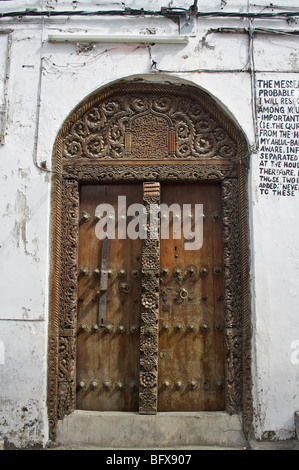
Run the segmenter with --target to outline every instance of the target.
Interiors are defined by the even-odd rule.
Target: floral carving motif
[[[237,145],[235,141],[224,128],[219,125],[216,117],[209,114],[203,106],[193,98],[170,97],[160,93],[153,94],[147,93],[142,98],[128,95],[104,99],[87,111],[79,110],[80,118],[71,128],[64,138],[63,147],[63,156],[65,160],[86,158],[91,159],[166,159],[172,157],[178,159],[192,159],[217,158],[235,161],[237,157]]]
[[[159,240],[151,240],[150,233],[150,227],[148,223],[147,230],[147,238],[144,242],[142,254],[143,275],[142,276],[142,295],[141,302],[143,309],[141,316],[140,341],[140,381],[141,391],[139,395],[139,412],[154,414],[157,412],[157,387],[158,328],[159,300],[159,284],[157,281],[159,277],[160,251]],[[145,208],[148,212],[152,203],[159,203],[160,197],[160,184],[156,182],[143,183],[143,196]]]

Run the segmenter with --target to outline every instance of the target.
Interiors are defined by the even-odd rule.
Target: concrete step
[[[112,448],[137,449],[158,448],[197,447],[205,447],[244,448],[246,444],[242,429],[241,419],[239,415],[231,416],[224,412],[197,412],[157,413],[157,415],[144,415],[128,412],[110,412],[82,411],[78,410],[57,423],[57,444],[63,447],[76,446],[82,447],[91,446],[106,449]]]

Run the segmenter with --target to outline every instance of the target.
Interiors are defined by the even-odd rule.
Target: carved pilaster
[[[241,410],[242,398],[242,295],[241,276],[240,253],[240,222],[239,199],[239,187],[237,178],[226,178],[222,184],[222,203],[223,225],[223,245],[224,273],[225,293],[224,297],[225,305],[225,321],[226,333],[225,337],[226,347],[225,367],[226,373],[226,411],[230,413],[237,413]]]
[[[65,216],[62,218],[61,231],[62,235],[61,254],[60,302],[59,329],[60,333],[58,347],[58,371],[57,410],[58,418],[61,419],[67,414],[71,413],[75,408],[76,396],[75,392],[76,380],[76,367],[75,363],[76,355],[76,333],[77,311],[77,278],[78,244],[79,196],[78,183],[76,180],[63,180],[62,212]]]
[[[141,304],[142,308],[141,315],[140,344],[140,381],[139,404],[139,412],[142,414],[155,414],[157,410],[158,361],[158,327],[159,305],[159,287],[160,255],[159,224],[151,224],[151,211],[154,212],[156,207],[160,202],[160,183],[143,183],[143,200],[147,215],[147,237],[144,241],[142,252],[142,293]],[[156,217],[154,222],[158,220]]]

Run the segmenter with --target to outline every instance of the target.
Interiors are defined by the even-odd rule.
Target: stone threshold
[[[77,410],[57,423],[56,443],[61,446],[93,446],[104,448],[168,448],[187,446],[217,446],[229,448],[242,448],[246,446],[246,441],[243,433],[241,415],[229,415],[225,412],[161,412],[154,415],[145,415],[129,412],[105,412]]]

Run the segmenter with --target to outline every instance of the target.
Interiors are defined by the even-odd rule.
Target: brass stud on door
[[[112,385],[111,381],[109,380],[107,380],[103,382],[103,386],[106,391],[107,389],[107,391],[111,389]]]
[[[80,332],[87,332],[88,330],[88,325],[84,323],[79,325],[78,330]]]
[[[183,382],[180,380],[176,380],[175,383],[175,389],[179,391],[180,390],[181,390],[183,386]]]
[[[189,383],[189,386],[191,390],[195,390],[197,387],[198,383],[196,379],[191,379]]]
[[[89,275],[89,269],[86,267],[82,267],[80,270],[80,275],[83,277],[85,277]]]
[[[163,388],[164,390],[169,389],[170,385],[170,384],[169,380],[165,380],[163,383]]]
[[[165,276],[169,275],[170,271],[169,268],[165,267],[163,268],[162,268],[161,272],[161,276],[165,277]]]
[[[195,266],[190,266],[187,271],[187,272],[190,277],[195,276],[197,271]]]
[[[105,327],[105,332],[108,333],[112,333],[113,331],[113,325],[111,324],[107,324]]]
[[[189,332],[194,332],[196,329],[196,327],[194,323],[190,322],[189,324],[188,322],[187,329]]]
[[[97,222],[101,220],[102,219],[102,215],[98,214],[95,214],[94,216],[94,220]]]
[[[130,326],[130,333],[134,334],[135,333],[138,331],[138,326],[133,324],[133,325]]]
[[[115,385],[116,385],[116,388],[120,391],[124,389],[124,383],[120,381],[117,381]]]
[[[94,389],[98,388],[99,385],[97,381],[95,380],[91,382],[90,386],[92,390],[96,390]]]
[[[101,272],[99,268],[95,268],[93,271],[93,275],[96,277],[100,277],[101,273]]]
[[[217,266],[213,268],[213,271],[214,275],[219,276],[222,272],[222,268],[219,266]]]
[[[125,326],[123,325],[119,325],[117,328],[118,333],[120,334],[124,334],[125,332]]]
[[[85,222],[89,221],[91,217],[89,213],[86,211],[84,211],[83,210],[81,219],[84,223]]]
[[[85,389],[87,384],[86,383],[84,380],[82,380],[78,382],[78,388],[82,390],[83,389]]]
[[[178,278],[178,279],[182,279],[183,275],[182,273],[182,269],[180,267],[176,267],[173,272],[174,276]]]
[[[215,221],[219,220],[220,218],[220,211],[216,210],[218,211],[214,211],[212,214],[212,220]]]
[[[203,277],[204,276],[208,275],[209,269],[207,266],[202,266],[200,269],[200,273]]]
[[[203,323],[200,328],[202,331],[206,332],[209,328],[209,326],[205,323]]]
[[[181,323],[176,323],[174,326],[175,331],[179,332],[183,331],[183,324]]]

